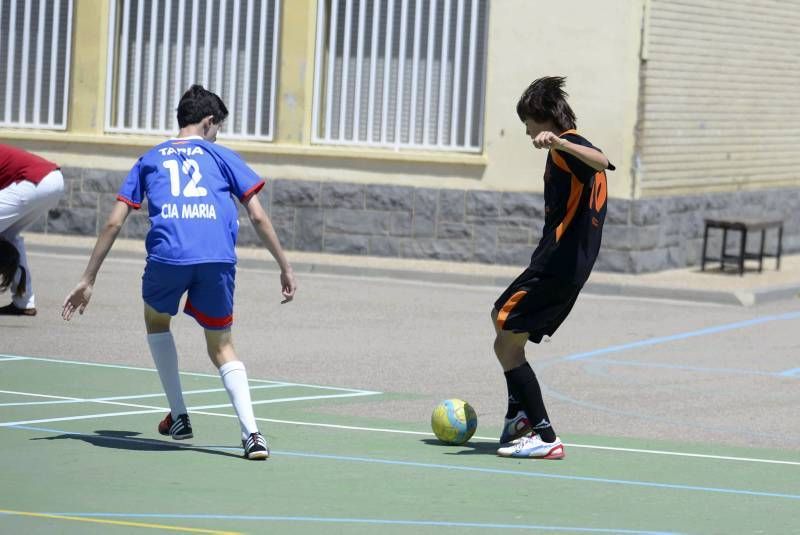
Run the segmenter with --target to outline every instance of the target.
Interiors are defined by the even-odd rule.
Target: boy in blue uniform
[[[180,130],[177,137],[157,145],[137,161],[119,191],[116,203],[98,239],[81,280],[63,303],[62,317],[69,321],[76,310],[82,314],[89,302],[98,271],[131,210],[140,208],[143,200],[147,199],[151,227],[146,239],[147,261],[142,281],[145,321],[150,349],[171,409],[157,430],[177,440],[191,438],[193,433],[181,390],[176,349],[170,329],[170,320],[177,312],[182,294],[188,293],[184,308],[204,329],[209,357],[217,368],[240,422],[245,458],[266,459],[269,455],[268,445],[256,426],[245,368],[234,352],[231,335],[236,257],[234,248],[238,231],[238,216],[234,196],[244,205],[255,230],[280,267],[280,281],[284,302],[291,301],[297,288],[294,276],[270,221],[256,195],[265,183],[235,152],[214,144],[218,130],[229,113],[219,96],[195,84],[181,97],[177,114]]]
[[[524,92],[517,104],[517,113],[536,149],[549,149],[544,175],[545,219],[541,241],[532,255],[530,265],[495,302],[492,318],[496,331],[494,350],[505,374],[508,392],[508,407],[498,455],[508,457],[559,459],[564,457],[564,449],[549,420],[538,381],[525,356],[524,346],[529,340],[538,344],[545,335],[551,336],[568,315],[591,271],[599,251],[606,208],[607,193],[605,169],[615,169],[603,153],[575,131],[575,115],[566,100],[563,77],[546,77],[535,80]]]

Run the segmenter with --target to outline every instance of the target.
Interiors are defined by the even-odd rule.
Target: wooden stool
[[[763,219],[734,218],[730,219],[704,219],[705,224],[701,270],[705,271],[706,261],[720,261],[720,270],[724,270],[726,264],[736,262],[740,276],[744,274],[744,263],[745,259],[759,260],[758,272],[762,272],[764,256],[776,258],[776,270],[780,270],[780,260],[782,248],[783,221],[775,219]],[[721,253],[718,259],[707,256],[708,235],[711,228],[723,229]],[[778,229],[777,250],[775,254],[764,253],[766,231],[772,228]],[[728,231],[737,231],[741,233],[741,239],[738,254],[727,254],[726,247]],[[758,253],[749,253],[746,249],[748,231],[761,231],[761,239]]]

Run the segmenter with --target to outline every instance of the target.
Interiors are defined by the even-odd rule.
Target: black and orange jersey
[[[563,151],[551,149],[548,155],[544,174],[545,220],[541,239],[531,258],[531,268],[539,272],[548,274],[583,285],[588,278],[600,248],[603,225],[607,208],[607,185],[605,171],[597,171],[574,156]],[[572,129],[558,136],[573,143],[599,150]],[[609,163],[608,169],[615,170],[614,166]]]

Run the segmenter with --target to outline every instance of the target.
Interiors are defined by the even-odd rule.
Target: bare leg
[[[505,372],[523,365],[526,361],[524,348],[528,340],[528,333],[514,333],[510,331],[504,331],[499,328],[497,324],[497,319],[498,311],[493,309],[491,315],[493,324],[496,331],[496,337],[494,343],[494,352],[504,371]]]
[[[146,329],[148,334],[152,334],[168,332],[170,331],[171,316],[165,313],[160,313],[145,303],[144,306],[144,318]]]
[[[213,330],[205,329],[205,335],[208,354],[212,362],[218,369],[229,362],[238,361],[234,348],[230,329],[220,330]]]

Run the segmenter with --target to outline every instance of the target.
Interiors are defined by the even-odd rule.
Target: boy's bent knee
[[[168,314],[158,312],[145,302],[144,309],[144,317],[147,334],[153,334],[167,332],[170,330],[171,316]]]
[[[230,329],[215,330],[206,329],[205,333],[208,355],[214,365],[218,368],[227,363],[233,361],[238,360],[234,348]]]
[[[494,351],[497,358],[505,371],[517,367],[525,362],[525,355],[524,348],[527,341],[527,333],[515,333],[508,331],[499,331],[494,342]]]

